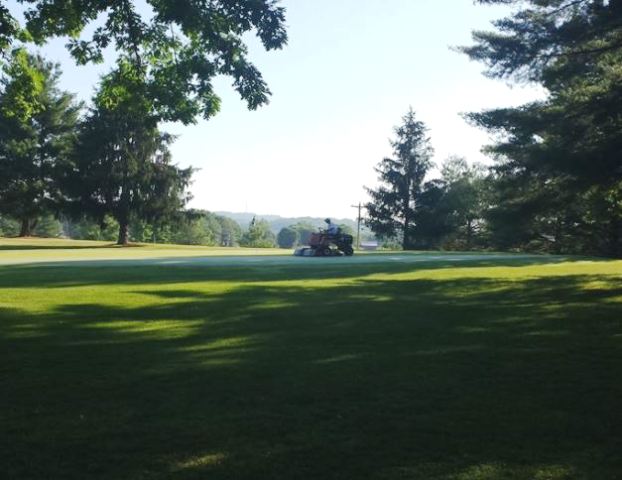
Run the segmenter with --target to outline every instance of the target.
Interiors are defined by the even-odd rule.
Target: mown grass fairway
[[[6,479],[444,479],[459,480],[518,479],[614,479],[622,476],[622,262],[544,257],[474,257],[457,262],[438,255],[413,263],[388,260],[330,264],[331,259],[259,264],[157,263],[58,265],[17,264],[0,266],[0,426],[0,467]],[[5,260],[15,252],[8,250],[0,254]]]

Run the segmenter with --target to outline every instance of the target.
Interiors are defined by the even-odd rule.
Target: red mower
[[[309,246],[301,247],[295,250],[294,255],[297,256],[320,257],[340,256],[344,255],[348,256],[352,256],[354,252],[353,247],[353,236],[351,235],[342,233],[340,228],[330,223],[330,219],[325,219],[329,226],[326,230],[321,230],[317,233],[312,234],[309,241]]]

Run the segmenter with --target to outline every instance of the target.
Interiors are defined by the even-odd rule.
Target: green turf
[[[622,476],[622,261],[547,258],[475,258],[457,265],[444,259],[418,263],[327,264],[236,266],[88,266],[0,265],[0,477],[10,479],[444,479],[461,480],[518,479],[614,479]]]
[[[30,238],[0,238],[0,265],[11,263],[63,261],[145,259],[164,258],[187,258],[207,256],[225,256],[234,255],[238,256],[261,255],[290,255],[292,250],[276,249],[242,248],[187,246],[160,244],[133,244],[129,247],[121,247],[109,242],[102,242],[56,239]]]

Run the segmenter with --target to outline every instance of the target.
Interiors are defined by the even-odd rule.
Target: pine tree
[[[503,189],[493,215],[497,228],[504,221],[522,226],[523,239],[549,238],[555,252],[574,244],[574,251],[583,249],[584,238],[591,237],[602,253],[622,256],[622,118],[619,113],[622,109],[622,0],[530,0],[522,3],[512,16],[495,22],[497,32],[474,32],[476,45],[462,49],[472,58],[484,62],[489,76],[539,82],[550,93],[546,99],[516,108],[501,108],[468,116],[474,123],[500,135],[501,140],[488,150],[498,160],[495,168],[496,184]],[[479,3],[509,3],[502,0],[487,0]],[[606,235],[606,242],[598,241],[600,235]],[[510,227],[506,238],[512,239]],[[600,206],[592,208],[588,204]]]
[[[394,153],[393,158],[384,158],[375,169],[379,176],[380,186],[375,189],[366,188],[372,200],[365,206],[368,213],[367,224],[375,234],[383,238],[390,238],[401,237],[403,249],[408,249],[412,247],[415,215],[422,191],[422,187],[425,176],[431,165],[431,158],[433,151],[427,134],[427,130],[423,122],[416,120],[414,112],[411,108],[402,120],[402,124],[394,129],[396,139],[390,142]]]
[[[73,164],[66,177],[65,190],[76,211],[87,214],[99,220],[110,214],[119,224],[118,245],[128,244],[130,222],[136,219],[155,222],[176,214],[185,204],[189,197],[186,192],[192,173],[192,168],[181,169],[171,163],[171,156],[168,146],[173,140],[172,136],[159,131],[151,103],[145,92],[146,87],[142,77],[129,65],[123,65],[120,69],[104,77],[100,89],[94,99],[94,106],[81,126]]]
[[[42,57],[32,55],[23,49],[16,49],[12,53],[0,79],[0,212],[11,216],[21,221],[20,236],[31,236],[39,217],[57,210],[59,198],[58,170],[68,157],[74,143],[76,126],[81,106],[75,102],[73,95],[59,90],[57,86],[60,73],[58,66],[46,61]]]

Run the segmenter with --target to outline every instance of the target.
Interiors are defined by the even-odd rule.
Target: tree
[[[59,67],[38,56],[31,55],[25,49],[15,49],[4,66],[0,80],[0,211],[21,221],[20,236],[29,236],[35,228],[38,218],[58,208],[58,168],[67,158],[73,146],[77,121],[81,106],[75,102],[73,95],[59,90],[57,85],[60,74]]]
[[[298,237],[298,243],[301,245],[309,245],[311,235],[316,232],[317,232],[317,228],[310,223],[306,221],[302,221],[295,224],[289,227],[297,231]]]
[[[241,245],[246,247],[263,248],[270,248],[275,246],[275,235],[270,229],[269,223],[263,219],[257,220],[254,216],[251,222],[250,222],[248,230],[244,232],[240,241]]]
[[[109,214],[119,223],[118,245],[126,245],[129,240],[129,226],[131,221],[138,218],[153,223],[177,214],[183,207],[189,198],[186,192],[193,172],[191,168],[181,169],[171,163],[171,157],[168,145],[174,140],[171,136],[158,130],[157,119],[152,113],[151,102],[145,93],[144,78],[128,64],[121,64],[121,68],[103,78],[101,86],[94,99],[94,106],[80,128],[80,134],[71,171],[67,176],[65,187],[76,208],[99,220]]]
[[[411,232],[411,242],[410,247],[417,249],[432,249],[440,247],[446,237],[455,232],[456,226],[453,221],[451,208],[447,201],[448,184],[440,179],[436,179],[425,183],[421,190],[413,216],[414,221]]]
[[[67,0],[27,0],[24,15],[26,19],[25,30],[20,30],[8,7],[0,6],[0,49],[6,48],[16,37],[29,38],[39,45],[51,37],[68,36],[67,48],[79,64],[100,63],[107,47],[114,46],[121,62],[128,62],[144,73],[148,96],[153,101],[159,120],[193,122],[198,114],[207,119],[218,111],[220,102],[212,87],[213,78],[220,75],[232,77],[234,87],[252,110],[268,102],[270,92],[259,71],[249,60],[244,37],[253,31],[267,50],[279,49],[286,44],[285,11],[275,0],[221,0],[201,1],[153,0],[148,2],[148,8],[141,7],[129,0],[109,2],[94,0],[73,1]]]
[[[184,212],[170,223],[174,226],[170,239],[172,243],[180,244],[199,245],[215,245],[216,241],[214,232],[210,231],[206,219],[208,212],[193,210],[184,211]]]
[[[496,31],[476,31],[472,34],[476,45],[458,48],[473,59],[484,63],[487,67],[487,74],[492,77],[503,78],[513,78],[519,81],[551,82],[570,74],[575,75],[589,72],[592,66],[621,49],[620,34],[622,27],[622,0],[476,0],[482,4],[515,4],[519,6],[510,17],[493,22]]]
[[[18,222],[7,216],[0,214],[0,236],[5,237],[16,236],[19,232],[19,226]]]
[[[618,113],[622,108],[622,2],[618,0],[531,0],[520,3],[521,7],[511,17],[496,21],[496,32],[474,32],[476,45],[461,49],[473,58],[487,63],[489,76],[540,82],[550,92],[547,99],[517,108],[501,108],[468,116],[474,123],[498,134],[499,141],[488,150],[496,159],[495,173],[500,186],[509,194],[495,207],[497,223],[504,218],[512,222],[512,216],[503,215],[503,211],[520,213],[525,237],[544,237],[558,250],[572,243],[575,251],[581,249],[586,235],[596,240],[596,231],[607,236],[604,242],[596,241],[603,253],[622,256],[622,160],[619,154],[622,143],[622,119]],[[487,0],[480,3],[509,3],[501,0]],[[574,208],[589,204],[595,208]]]
[[[50,213],[39,218],[35,229],[33,233],[38,237],[53,238],[61,236],[63,232],[62,223]]]
[[[110,216],[105,217],[102,221],[96,222],[85,216],[74,219],[68,218],[63,218],[63,228],[64,234],[73,239],[95,240],[104,241],[114,241],[118,235],[118,223]]]
[[[386,158],[381,161],[376,168],[381,184],[377,189],[366,188],[372,200],[365,205],[368,215],[366,223],[373,231],[377,235],[383,238],[401,236],[403,248],[407,249],[411,248],[415,214],[421,194],[424,178],[431,165],[431,158],[433,151],[427,134],[427,130],[423,122],[416,120],[414,112],[411,108],[402,120],[402,125],[395,128],[396,139],[390,142],[394,153],[394,158]]]
[[[280,248],[292,248],[297,242],[299,238],[298,232],[295,228],[289,227],[283,227],[279,232],[277,236],[277,243]]]
[[[453,156],[446,159],[441,168],[442,179],[446,186],[446,192],[444,198],[445,209],[450,213],[453,232],[452,241],[456,247],[469,249],[473,246],[474,238],[482,225],[485,211],[487,207],[486,170],[481,164],[469,165],[465,158]]]
[[[218,216],[217,218],[219,222],[221,227],[220,234],[220,246],[227,247],[232,247],[237,246],[240,240],[242,233],[240,225],[234,220],[228,217]]]

